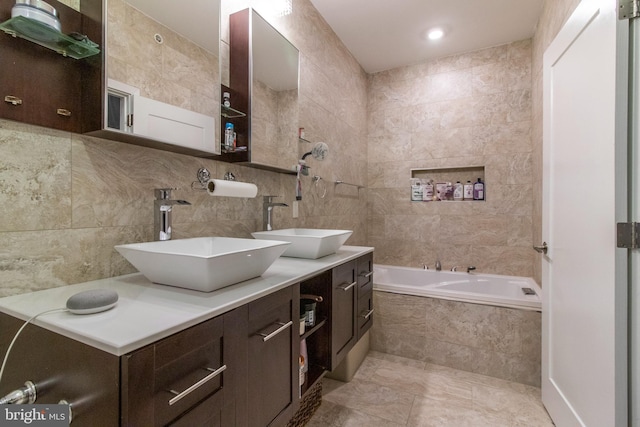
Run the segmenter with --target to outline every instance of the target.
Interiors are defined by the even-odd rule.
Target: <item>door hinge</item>
[[[634,249],[639,248],[640,240],[640,223],[634,222],[629,222],[627,223],[617,223],[617,247],[619,248]]]
[[[640,0],[618,0],[618,19],[623,20],[632,19],[640,16]]]
[[[128,114],[127,117],[127,124],[125,124],[129,127],[132,127],[133,125],[133,114]]]

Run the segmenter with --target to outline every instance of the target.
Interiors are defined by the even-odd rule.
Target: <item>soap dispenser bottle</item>
[[[463,187],[463,199],[466,200],[473,200],[473,184],[469,179]]]
[[[454,185],[453,196],[454,201],[459,201],[463,200],[464,196],[463,185],[459,182],[461,181],[457,181]]]
[[[480,177],[478,180],[475,184],[474,182],[473,193],[473,199],[476,200],[484,200],[485,198],[485,186]]]

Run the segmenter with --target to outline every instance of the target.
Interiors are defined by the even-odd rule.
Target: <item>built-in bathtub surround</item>
[[[417,267],[427,263],[432,269],[437,258],[445,270],[456,265],[475,265],[480,272],[531,277],[536,258],[532,249],[532,231],[533,181],[531,135],[531,39],[369,75],[369,110],[368,126],[369,244],[376,247],[376,263]],[[410,202],[411,169],[465,168],[483,166],[487,198],[482,202]]]
[[[376,314],[371,332],[371,349],[377,351],[522,383],[539,387],[541,371],[541,313],[534,311],[491,306],[439,299],[374,291],[374,309]]]

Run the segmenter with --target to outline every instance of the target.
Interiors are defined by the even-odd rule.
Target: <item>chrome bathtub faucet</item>
[[[438,260],[436,260],[435,266],[435,270],[437,271],[441,271],[442,269],[441,262]]]
[[[469,273],[474,270],[476,270],[476,267],[474,266],[468,266],[466,270],[467,272],[468,273]],[[456,272],[458,268],[461,268],[461,266],[455,266],[451,268],[452,273],[453,272]]]

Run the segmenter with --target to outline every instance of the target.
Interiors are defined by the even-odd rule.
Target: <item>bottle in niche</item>
[[[464,192],[463,185],[459,182],[461,181],[457,181],[454,185],[453,196],[454,201],[459,201],[463,200],[464,196]]]
[[[469,179],[463,187],[463,199],[466,200],[473,200],[473,185]]]
[[[225,151],[230,152],[234,151],[235,147],[235,136],[234,127],[233,123],[226,123],[225,128],[225,134],[224,145],[223,147]]]
[[[422,185],[423,196],[422,200],[425,201],[431,201],[433,200],[434,192],[434,186],[432,181],[430,180],[423,180]]]
[[[223,106],[227,108],[229,108],[231,107],[230,100],[230,93],[228,92],[223,92]]]
[[[411,201],[423,201],[423,191],[421,183],[421,180],[416,178],[412,178],[411,181]]]
[[[480,177],[478,180],[475,184],[474,182],[473,191],[473,199],[476,200],[484,200],[485,198],[485,186]]]
[[[453,196],[454,188],[452,182],[447,182],[446,187],[445,199],[443,199],[449,201],[453,200]]]

